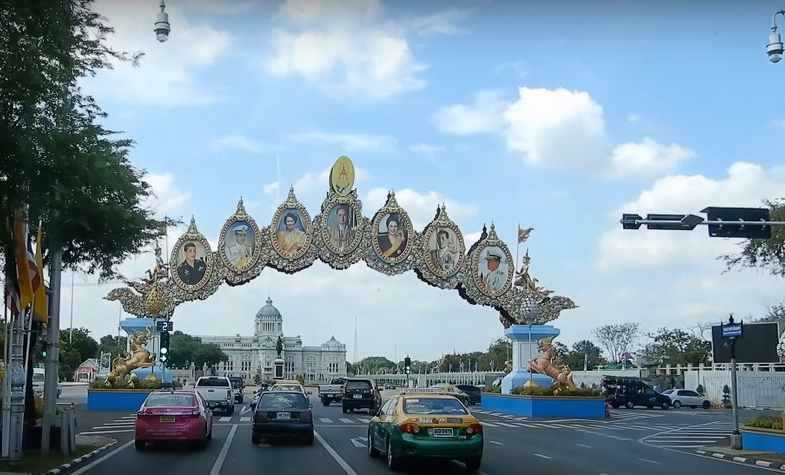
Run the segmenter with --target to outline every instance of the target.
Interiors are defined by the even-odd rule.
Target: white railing
[[[713,363],[706,365],[694,365],[690,364],[684,365],[667,365],[658,367],[654,370],[657,375],[677,375],[685,372],[698,371],[730,371],[730,363]],[[785,363],[737,363],[737,371],[775,372],[785,372]]]
[[[504,372],[480,371],[475,372],[451,372],[429,373],[418,374],[414,373],[409,375],[401,374],[368,374],[352,376],[353,377],[366,378],[374,380],[377,385],[392,384],[399,386],[406,385],[408,380],[413,380],[418,387],[425,387],[441,383],[464,384],[470,384],[478,386],[483,386],[497,378],[503,376]]]

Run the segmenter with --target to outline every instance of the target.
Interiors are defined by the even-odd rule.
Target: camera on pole
[[[650,230],[675,230],[690,231],[701,225],[707,225],[709,237],[760,239],[770,239],[772,225],[785,225],[785,221],[771,221],[769,208],[713,207],[706,207],[700,212],[708,214],[706,218],[693,214],[665,214],[655,213],[647,214],[645,218],[638,214],[624,213],[620,221],[624,230],[639,229],[643,224]]]

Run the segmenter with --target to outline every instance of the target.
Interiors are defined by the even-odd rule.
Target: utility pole
[[[45,369],[44,399],[45,403],[42,425],[42,453],[49,453],[51,428],[56,417],[57,384],[59,373],[58,364],[59,360],[60,326],[60,299],[62,264],[62,250],[58,244],[54,244],[51,250],[49,267],[50,273],[50,287],[52,294],[47,332],[47,351]]]
[[[733,316],[731,313],[727,324],[721,322],[721,338],[730,339],[731,363],[731,386],[732,410],[734,425],[734,430],[731,436],[731,448],[736,449],[741,449],[741,439],[739,430],[738,419],[737,379],[736,368],[736,356],[735,351],[737,338],[743,337],[743,321],[738,323],[734,322]]]

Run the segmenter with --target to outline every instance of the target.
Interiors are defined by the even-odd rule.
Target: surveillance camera
[[[157,40],[162,43],[166,41],[171,30],[170,24],[168,20],[168,14],[165,12],[160,12],[154,25],[155,26],[154,31],[156,35]]]
[[[782,59],[783,51],[783,45],[781,37],[776,28],[772,28],[772,31],[769,36],[769,42],[767,45],[767,52],[769,59],[772,63],[778,63]]]

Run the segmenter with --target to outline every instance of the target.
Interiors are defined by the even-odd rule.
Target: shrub
[[[483,392],[500,394],[501,392],[501,388],[500,386],[486,385]]]
[[[571,389],[564,389],[555,394],[554,392],[554,388],[545,388],[535,386],[531,387],[521,387],[515,388],[512,392],[512,394],[519,395],[542,396],[554,396],[559,397],[559,396],[582,397],[597,397],[601,395],[600,391],[596,389],[579,388]]]
[[[746,426],[776,430],[783,430],[783,422],[781,417],[760,415],[753,418],[745,423]]]

